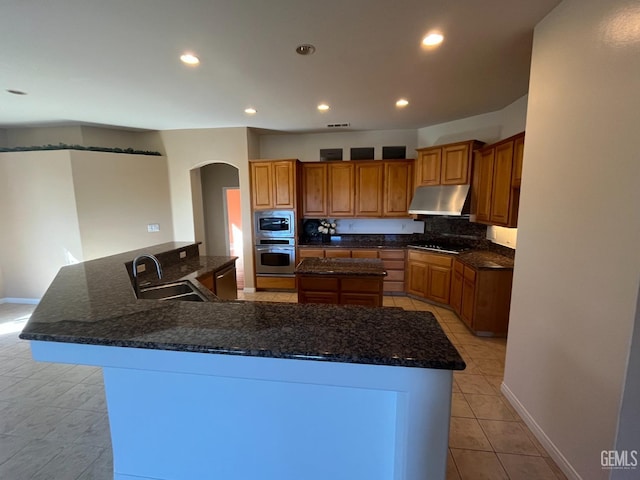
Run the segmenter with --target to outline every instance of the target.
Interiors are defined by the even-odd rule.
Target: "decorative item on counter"
[[[318,232],[321,234],[323,243],[329,243],[331,240],[331,235],[336,235],[336,223],[331,221],[327,219],[321,219],[318,228]]]

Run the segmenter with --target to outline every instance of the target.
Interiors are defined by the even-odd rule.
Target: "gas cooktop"
[[[440,243],[432,243],[423,243],[409,244],[408,246],[412,248],[416,248],[431,251],[453,254],[458,254],[472,249],[470,247]]]

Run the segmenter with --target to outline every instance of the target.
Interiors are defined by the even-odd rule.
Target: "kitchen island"
[[[298,303],[323,303],[347,305],[357,305],[381,307],[383,298],[383,281],[386,274],[382,261],[378,259],[338,258],[303,258],[295,269]]]
[[[190,302],[137,299],[126,264],[142,253],[178,252],[189,245],[170,243],[62,268],[20,335],[30,341],[35,360],[99,366],[103,368],[114,458],[114,479],[256,478],[267,479],[445,479],[453,370],[463,369],[465,364],[431,314],[391,308],[373,309],[351,306],[281,304],[231,301]],[[195,285],[203,271],[185,272]]]

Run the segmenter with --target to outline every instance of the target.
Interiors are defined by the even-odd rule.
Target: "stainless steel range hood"
[[[470,185],[442,185],[438,186],[424,186],[416,188],[408,213],[422,215],[436,215],[459,216],[464,215],[469,213],[468,208],[470,202],[466,201],[469,196]]]

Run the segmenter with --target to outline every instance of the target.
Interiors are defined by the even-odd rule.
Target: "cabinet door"
[[[461,312],[462,301],[463,283],[463,273],[464,265],[460,262],[456,260],[454,263],[452,278],[450,299],[450,303],[455,312],[459,315]]]
[[[427,278],[428,264],[419,261],[411,260],[408,262],[407,277],[407,291],[412,294],[424,297],[426,296],[427,288]]]
[[[475,190],[475,196],[474,200],[475,210],[475,221],[482,222],[489,222],[491,214],[491,198],[493,179],[493,172],[495,151],[492,147],[491,149],[481,151],[476,157],[476,170],[474,182]]]
[[[476,274],[475,270],[466,266],[464,267],[462,301],[460,317],[470,328],[473,328],[473,322],[475,314],[475,287]]]
[[[358,217],[378,217],[382,216],[383,196],[383,184],[384,162],[377,161],[375,162],[358,162],[355,167],[355,215]]]
[[[413,174],[412,172],[413,162],[409,161],[390,161],[385,163],[384,184],[384,204],[383,215],[386,217],[404,217],[408,216],[408,209],[412,198],[413,188],[412,182]]]
[[[512,187],[520,187],[521,183],[522,173],[523,156],[524,144],[524,134],[514,140],[513,168],[512,177]]]
[[[348,217],[353,216],[355,211],[354,178],[354,167],[353,163],[347,162],[333,163],[328,165],[328,211],[327,213],[329,217]]]
[[[251,162],[251,183],[252,205],[255,210],[273,208],[272,189],[272,167],[271,162]]]
[[[273,192],[273,208],[291,209],[295,208],[296,204],[295,161],[278,161],[272,162]]]
[[[499,145],[495,148],[495,164],[494,164],[490,219],[491,223],[498,224],[507,225],[509,221],[509,212],[511,189],[512,166],[513,162],[514,142],[510,141]]]
[[[449,303],[451,284],[451,268],[435,265],[429,265],[427,275],[427,284],[428,288],[426,296],[435,301],[445,304]]]
[[[418,159],[416,160],[415,187],[419,186],[436,185],[440,184],[442,149],[440,148],[433,148],[418,152]]]
[[[308,162],[302,164],[303,216],[313,218],[323,217],[327,216],[327,163]]]
[[[444,185],[469,184],[470,178],[470,170],[469,166],[470,152],[470,144],[465,144],[442,147],[442,155],[440,183]]]

